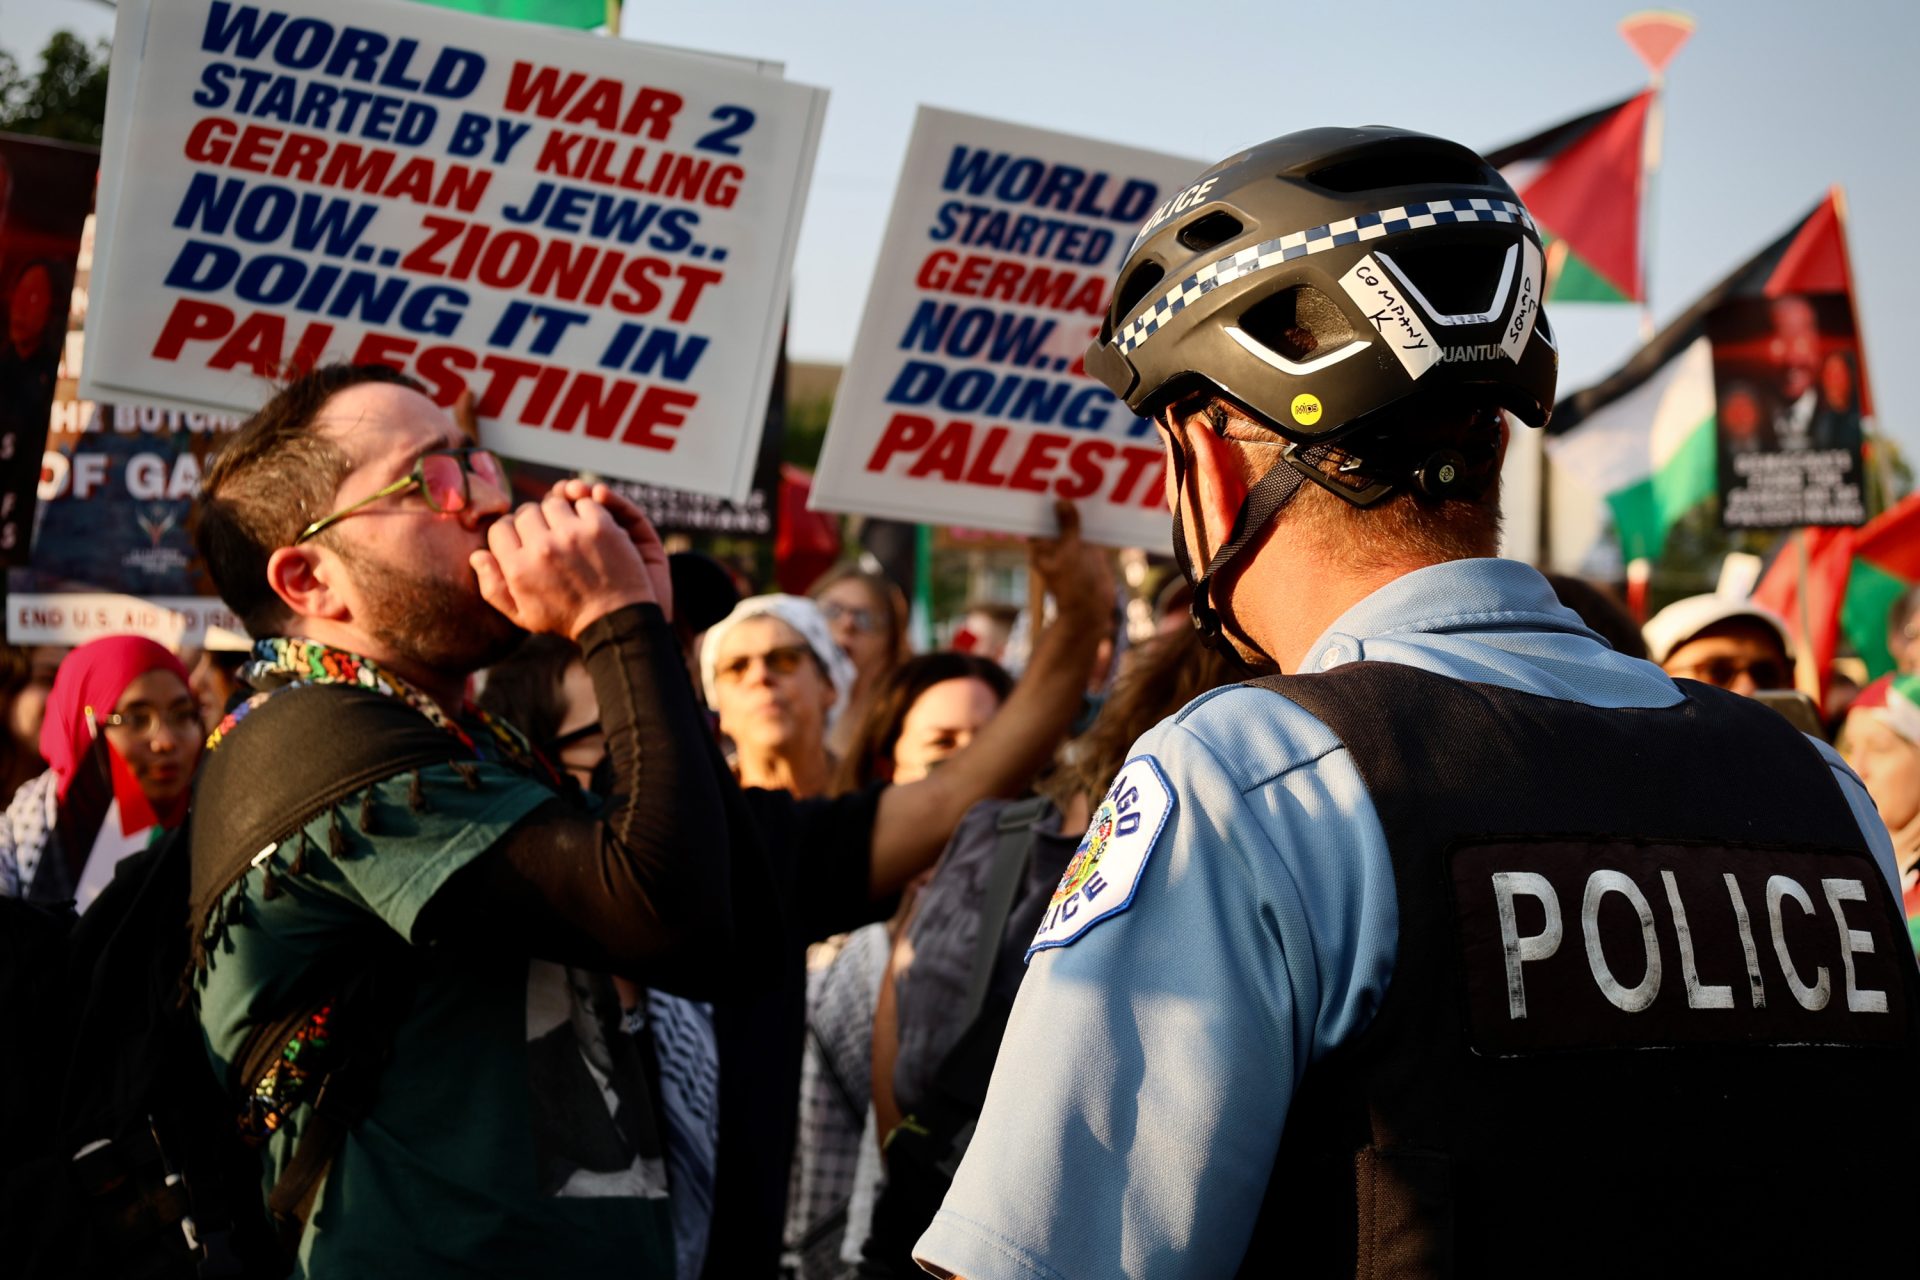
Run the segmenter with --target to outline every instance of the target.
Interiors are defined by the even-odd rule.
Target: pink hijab
[[[48,699],[40,739],[40,751],[58,780],[58,793],[63,799],[78,767],[93,745],[93,735],[87,723],[86,709],[92,707],[96,722],[103,722],[131,682],[154,670],[172,671],[186,685],[190,673],[170,650],[144,637],[121,635],[101,638],[78,647],[61,663]]]

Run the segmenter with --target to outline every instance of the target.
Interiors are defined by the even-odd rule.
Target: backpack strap
[[[1021,881],[1029,863],[1035,825],[1051,805],[1045,797],[1035,796],[1005,806],[996,821],[997,837],[979,914],[979,930],[964,1009],[960,1021],[970,1027],[981,1014],[989,991],[1003,933]]]
[[[192,969],[205,965],[207,933],[220,926],[218,908],[226,894],[247,874],[263,849],[301,830],[314,817],[347,801],[353,794],[408,771],[474,759],[459,741],[397,698],[351,686],[298,684],[277,689],[233,727],[218,750],[208,754],[196,779],[191,830],[191,871]]]
[[[328,1022],[337,1022],[337,1034],[345,1039],[343,1056],[322,1076],[291,1157],[268,1194],[267,1207],[288,1262],[292,1261],[320,1190],[350,1131],[370,1113],[382,1072],[390,1058],[398,1030],[411,1005],[416,986],[411,958],[387,954],[393,964],[368,966],[329,1006]]]
[[[936,1068],[924,1102],[888,1135],[884,1144],[886,1172],[856,1275],[863,1280],[891,1277],[903,1279],[920,1274],[911,1257],[911,1246],[932,1219],[954,1177],[978,1117],[1012,1005],[1006,998],[994,996],[992,980],[1005,930],[1021,882],[1031,862],[1035,839],[1051,806],[1045,798],[1034,797],[1006,806],[997,818],[993,863],[982,897],[978,938],[963,1017],[964,1031]]]

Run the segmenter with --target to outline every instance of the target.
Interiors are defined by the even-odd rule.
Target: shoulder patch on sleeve
[[[1029,962],[1037,951],[1067,945],[1097,923],[1130,907],[1147,863],[1174,805],[1172,793],[1154,757],[1141,755],[1127,761],[1094,813],[1088,830],[1058,884],[1026,957]]]

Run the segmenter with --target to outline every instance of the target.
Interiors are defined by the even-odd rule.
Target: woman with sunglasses
[[[201,709],[190,690],[187,671],[177,657],[154,641],[134,636],[110,636],[79,646],[60,666],[47,701],[39,748],[51,767],[19,790],[0,823],[0,894],[53,903],[71,901],[84,911],[110,879],[117,861],[146,847],[151,837],[183,821],[204,739]]]
[[[828,746],[828,736],[843,717],[857,679],[854,665],[835,643],[824,612],[809,599],[788,595],[761,595],[746,599],[706,633],[701,652],[701,678],[709,707],[716,713],[721,734],[729,741],[736,775],[744,787],[783,791],[803,800],[829,793],[834,761]]]
[[[830,625],[833,640],[853,664],[855,679],[848,696],[848,708],[828,737],[828,747],[837,757],[845,757],[853,744],[854,733],[865,718],[881,685],[909,654],[906,632],[907,611],[905,599],[899,588],[882,574],[867,572],[854,563],[831,569],[809,592]]]

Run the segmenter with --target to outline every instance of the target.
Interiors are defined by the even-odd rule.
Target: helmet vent
[[[1194,221],[1181,230],[1177,238],[1186,248],[1199,252],[1211,249],[1242,234],[1245,228],[1239,219],[1223,210],[1216,210]]]
[[[1455,242],[1393,248],[1392,264],[1401,269],[1419,293],[1440,315],[1463,315],[1485,311],[1493,304],[1510,244]]]
[[[1133,309],[1165,275],[1165,270],[1160,264],[1149,261],[1142,264],[1132,272],[1121,285],[1116,295],[1114,313],[1118,317],[1126,317]]]
[[[1427,144],[1409,148],[1375,148],[1362,155],[1318,169],[1306,176],[1308,182],[1327,191],[1348,194],[1387,188],[1426,185],[1490,186],[1491,173],[1483,160],[1462,148],[1437,149]]]
[[[1318,353],[1325,353],[1354,341],[1355,334],[1345,312],[1326,295],[1309,286],[1300,286],[1266,299],[1249,309],[1240,319],[1239,326],[1249,337],[1291,361],[1301,362]]]

